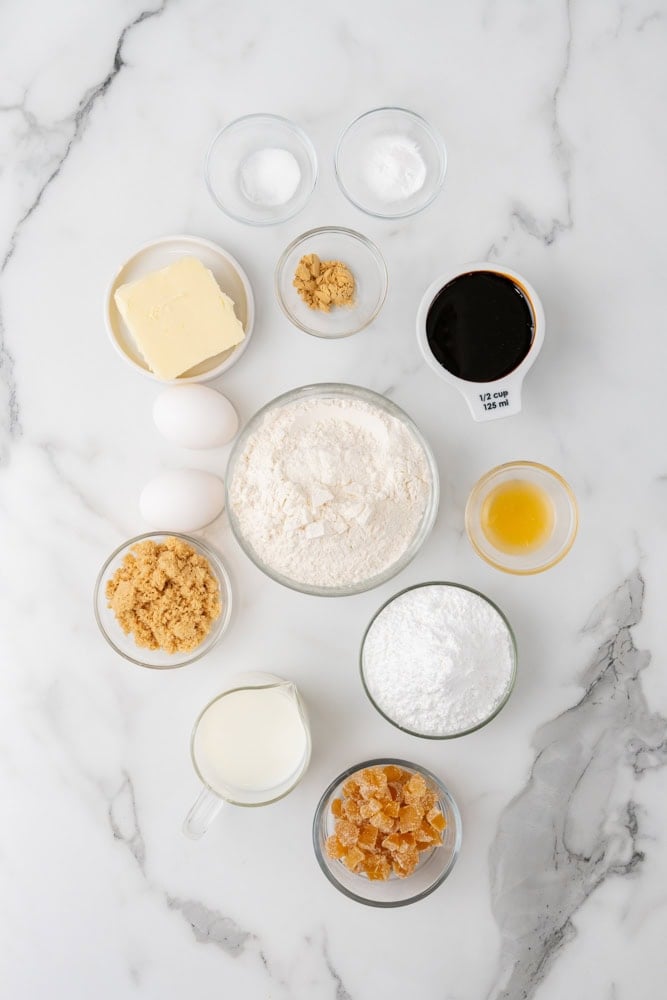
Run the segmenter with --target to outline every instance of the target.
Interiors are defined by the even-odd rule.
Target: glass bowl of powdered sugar
[[[350,123],[341,135],[335,154],[335,172],[341,191],[354,205],[370,215],[383,218],[400,218],[412,215],[426,208],[436,197],[443,185],[447,163],[445,143],[435,129],[421,116],[404,108],[384,107],[366,112]]]
[[[414,422],[391,401],[367,389],[347,384],[325,383],[296,388],[269,402],[249,421],[233,446],[227,471],[227,508],[233,533],[248,557],[270,578],[294,590],[321,596],[345,596],[369,590],[393,577],[416,555],[434,524],[439,498],[438,471],[432,451]]]
[[[495,718],[507,702],[514,687],[517,665],[516,641],[511,626],[502,611],[484,595],[460,584],[437,582],[420,584],[400,592],[383,605],[370,622],[362,642],[360,663],[363,686],[371,702],[380,714],[396,727],[412,735],[433,739],[449,739],[465,735],[481,728]]]
[[[205,163],[205,178],[211,196],[221,210],[237,221],[257,226],[277,224],[291,218],[305,206],[316,184],[318,170],[315,150],[309,138],[299,126],[282,117],[268,114],[251,114],[231,122],[217,133],[210,144]]]

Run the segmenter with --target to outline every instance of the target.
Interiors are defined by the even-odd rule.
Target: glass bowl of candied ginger
[[[316,857],[324,874],[336,888],[351,899],[375,907],[394,907],[412,903],[430,894],[447,878],[455,863],[460,849],[462,828],[459,810],[450,792],[434,774],[414,763],[392,758],[376,758],[350,767],[331,782],[320,799],[313,822],[313,840]]]

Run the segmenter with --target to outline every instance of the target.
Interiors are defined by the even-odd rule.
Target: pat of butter
[[[162,379],[174,379],[203,361],[240,343],[246,337],[242,325],[235,314],[233,301],[221,291],[212,273],[196,257],[184,257],[171,265],[118,288],[114,295],[115,302],[140,351],[151,370]]]

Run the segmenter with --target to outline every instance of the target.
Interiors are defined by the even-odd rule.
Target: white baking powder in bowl
[[[365,639],[362,656],[363,675],[369,694],[380,710],[400,727],[425,736],[442,736],[463,733],[485,722],[502,703],[512,682],[515,660],[514,644],[507,624],[495,607],[483,597],[466,589],[446,584],[431,584],[409,590],[399,595],[381,610],[371,624]]]

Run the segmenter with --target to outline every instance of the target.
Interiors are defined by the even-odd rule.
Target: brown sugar
[[[300,259],[294,275],[293,284],[299,295],[310,309],[330,312],[332,306],[348,306],[353,303],[355,294],[355,279],[347,265],[340,261],[321,261],[317,254],[307,254]]]
[[[355,873],[366,875],[370,880],[387,880],[392,873],[401,878],[409,876],[419,863],[420,854],[442,844],[441,832],[446,828],[446,819],[439,806],[437,793],[420,774],[409,772],[394,764],[363,769],[351,776],[343,785],[341,798],[334,799],[331,805],[332,815],[336,817],[335,832],[326,840],[326,851],[330,858],[339,860]]]
[[[122,564],[107,583],[105,592],[108,604],[125,634],[133,634],[137,646],[153,650],[161,649],[171,654],[192,651],[205,639],[222,610],[218,582],[207,560],[181,539],[168,537],[163,541],[144,540],[135,544],[125,556]]]

